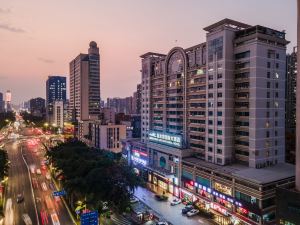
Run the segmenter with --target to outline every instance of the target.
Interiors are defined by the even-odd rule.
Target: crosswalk
[[[111,224],[118,225],[131,225],[133,224],[124,217],[120,215],[117,215],[113,214],[110,219],[113,223]]]

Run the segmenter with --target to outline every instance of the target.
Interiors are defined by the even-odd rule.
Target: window
[[[267,98],[270,98],[270,92],[267,92]]]
[[[280,54],[276,53],[276,59],[279,59],[279,55]]]
[[[210,161],[212,161],[212,156],[208,156],[208,161],[212,162]]]
[[[279,86],[278,82],[276,82],[275,85],[276,88],[280,87]]]
[[[219,149],[217,149],[217,154],[222,154],[222,149],[217,148]]]
[[[271,63],[269,62],[267,62],[267,68],[271,68]]]
[[[217,162],[218,164],[222,164],[222,159],[218,158],[217,157]]]
[[[266,107],[269,108],[270,108],[270,102],[266,102]]]
[[[213,134],[213,130],[211,129],[207,130],[209,131],[209,134]]]
[[[217,97],[221,98],[222,97],[222,93],[220,92],[218,92],[217,95]]]
[[[275,97],[278,98],[279,97],[279,93],[277,92],[275,92]]]
[[[275,117],[278,117],[278,111],[275,111]]]
[[[278,136],[278,132],[279,131],[275,130],[275,136]]]
[[[222,74],[221,73],[217,75],[217,78],[220,79],[222,78]]]
[[[211,120],[209,120],[208,123],[208,125],[213,125],[213,121]]]
[[[208,147],[208,151],[211,152],[213,151],[212,147]]]
[[[270,112],[268,110],[266,113],[266,117],[269,118],[270,116]]]
[[[270,132],[268,131],[266,131],[266,137],[269,138],[270,136]]]
[[[213,139],[212,138],[208,138],[208,142],[211,143],[213,142]]]
[[[222,144],[222,140],[218,139],[217,140],[217,144]]]
[[[278,126],[278,121],[275,121],[275,126]]]
[[[213,84],[209,84],[208,87],[208,89],[213,89]]]
[[[270,88],[271,84],[270,86],[270,82],[267,82],[267,88]]]
[[[279,145],[278,144],[278,140],[275,140],[275,146]]]
[[[243,52],[235,54],[235,59],[237,60],[245,58],[249,58],[250,56],[250,51],[245,51],[247,52]]]
[[[222,111],[218,111],[217,114],[217,116],[222,116]]]
[[[276,69],[280,68],[279,67],[279,63],[276,63]]]
[[[270,72],[267,72],[267,78],[270,78]]]
[[[222,107],[222,102],[218,102],[217,105],[218,107]]]
[[[217,130],[217,135],[222,135],[222,130]]]
[[[208,79],[211,80],[213,80],[213,75],[209,75]]]
[[[222,83],[218,83],[217,86],[217,88],[222,88]]]
[[[209,111],[209,116],[213,116],[213,111]]]
[[[213,98],[213,93],[208,93],[208,98]]]
[[[222,121],[218,121],[217,124],[218,126],[222,126]]]

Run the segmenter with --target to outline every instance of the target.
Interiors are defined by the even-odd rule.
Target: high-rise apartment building
[[[296,134],[296,89],[297,67],[297,49],[295,46],[291,54],[288,54],[286,60],[287,60],[286,81],[285,93],[286,93],[286,103],[285,110],[286,108],[285,121],[285,136],[286,144],[285,142],[286,150],[286,161],[291,163],[295,163],[296,137],[295,132]]]
[[[118,113],[123,113],[128,114],[126,115],[132,114],[133,110],[133,97],[131,96],[132,97],[118,98],[107,98],[107,105],[105,105],[109,108],[114,108],[117,114]]]
[[[64,127],[64,101],[62,100],[57,100],[53,102],[53,118],[52,123],[55,127],[62,128]]]
[[[141,84],[138,84],[137,86],[137,90],[133,93],[132,106],[132,112],[135,114],[140,114],[141,112]]]
[[[48,76],[48,78],[46,82],[46,118],[49,123],[54,123],[54,115],[53,106],[55,101],[61,101],[66,102],[66,77],[62,76]]]
[[[3,112],[4,110],[4,104],[3,93],[0,92],[0,112]]]
[[[96,42],[92,41],[89,46],[88,54],[79,54],[75,59],[70,62],[70,108],[72,111],[73,119],[80,120],[98,119],[100,112],[100,60],[99,49]]]

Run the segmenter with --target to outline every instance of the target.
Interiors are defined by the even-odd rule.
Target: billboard
[[[178,148],[182,148],[182,136],[180,135],[169,134],[161,132],[153,131],[149,131],[149,140],[156,143],[163,144]]]

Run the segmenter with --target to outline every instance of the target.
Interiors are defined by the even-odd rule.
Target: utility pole
[[[297,0],[297,47],[297,70],[296,89],[296,162],[296,190],[300,191],[300,64],[299,66],[300,60],[300,47],[299,49],[300,43],[300,16],[299,18],[300,10],[300,0]]]

